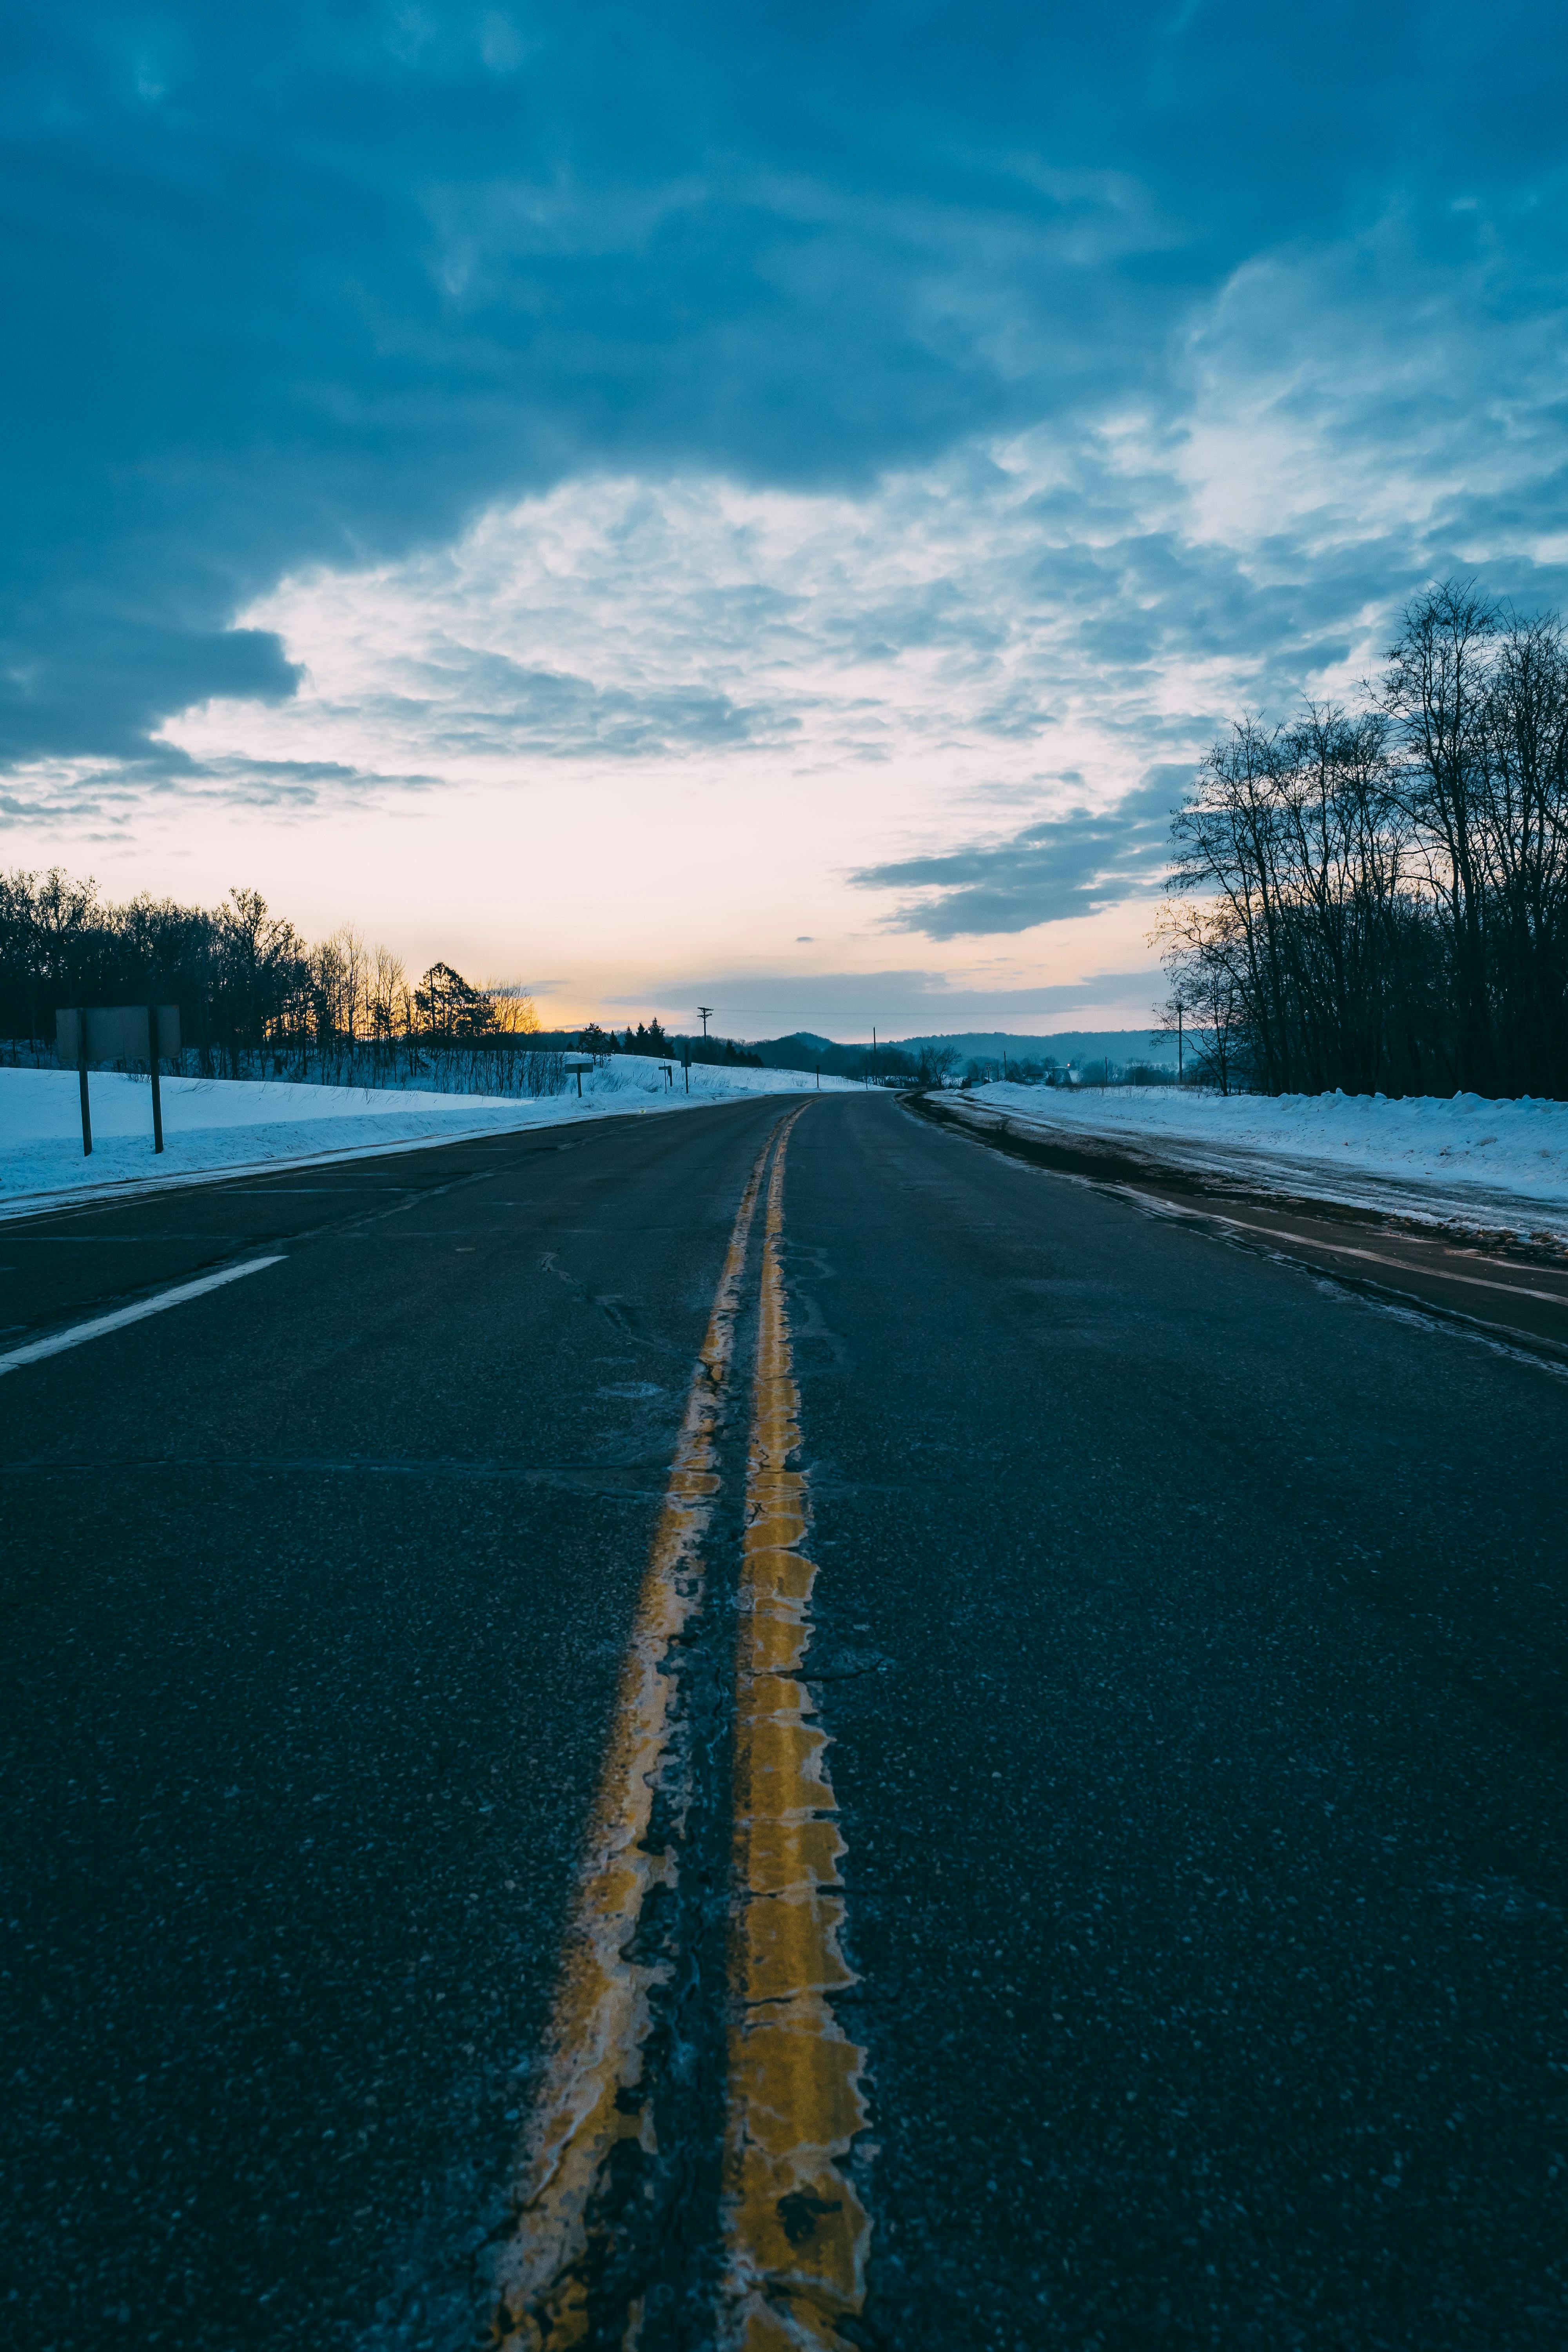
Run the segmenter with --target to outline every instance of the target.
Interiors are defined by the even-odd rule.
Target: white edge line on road
[[[283,1253],[249,1260],[211,1275],[175,1286],[133,1305],[76,1326],[0,1356],[0,1375],[29,1363],[38,1361],[286,1260]]]

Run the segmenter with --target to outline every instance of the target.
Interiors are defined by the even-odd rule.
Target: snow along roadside
[[[488,1137],[647,1113],[695,1110],[762,1094],[794,1094],[816,1087],[810,1074],[704,1066],[692,1072],[693,1092],[668,1091],[656,1064],[627,1068],[622,1058],[584,1078],[584,1093],[529,1100],[297,1085],[287,1081],[163,1079],[162,1086],[166,1152],[158,1160],[152,1152],[150,1091],[145,1078],[94,1071],[89,1079],[94,1150],[90,1160],[81,1152],[77,1076],[73,1072],[0,1069],[0,1222],[94,1201],[138,1198],[174,1188],[407,1153]],[[847,1082],[823,1081],[823,1090],[841,1090]]]
[[[1319,1199],[1440,1225],[1568,1240],[1568,1103],[1477,1097],[1223,1097],[1199,1089],[1128,1087],[1068,1092],[999,1083],[973,1090],[961,1102],[1004,1114],[1011,1124],[1053,1140],[1110,1143],[1150,1160],[1213,1179],[1231,1180],[1264,1195]]]

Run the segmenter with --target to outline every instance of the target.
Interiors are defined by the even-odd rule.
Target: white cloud
[[[881,978],[889,923],[910,919],[908,888],[856,889],[853,874],[956,853],[986,877],[1045,873],[1067,813],[1148,807],[1237,709],[1347,688],[1374,667],[1398,603],[1430,572],[1460,562],[1530,600],[1557,588],[1568,523],[1559,488],[1554,331],[1538,315],[1473,329],[1489,291],[1482,245],[1458,268],[1423,258],[1408,224],[1392,217],[1352,244],[1249,262],[1173,347],[1157,397],[1121,396],[1095,424],[970,442],[858,495],[748,488],[719,474],[589,477],[480,514],[456,543],[395,564],[291,577],[242,617],[279,635],[307,678],[292,701],[204,705],[165,730],[172,757],[190,766],[148,781],[164,803],[226,809],[226,881],[262,840],[245,811],[279,812],[316,850],[278,896],[363,916],[376,891],[416,953],[460,936],[484,968],[546,967],[582,1007],[627,992],[667,1009],[699,964],[734,982],[791,966],[778,1001],[805,1004],[814,981],[851,1009],[845,972]],[[996,971],[978,973],[973,945],[935,944],[932,985],[996,1002],[1079,986],[1089,973],[1131,974],[1150,964],[1146,898],[1009,934]],[[136,779],[108,779],[100,815],[122,824]],[[51,777],[13,778],[19,810]],[[418,859],[413,880],[389,864],[392,842]],[[1063,904],[1053,886],[1013,908]]]

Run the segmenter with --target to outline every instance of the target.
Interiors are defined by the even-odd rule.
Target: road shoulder
[[[1174,1217],[1223,1241],[1279,1255],[1367,1297],[1460,1326],[1568,1369],[1568,1245],[1553,1234],[1436,1223],[1352,1202],[1307,1197],[1254,1181],[1245,1171],[1198,1167],[1128,1141],[1048,1128],[986,1106],[913,1092],[900,1099],[911,1115],[1027,1165],[1122,1196],[1147,1212]]]

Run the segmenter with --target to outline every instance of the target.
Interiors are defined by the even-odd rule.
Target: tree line
[[[580,1049],[603,1056],[624,1055],[709,1066],[763,1066],[761,1055],[732,1038],[666,1032],[657,1015],[646,1024],[639,1020],[634,1032],[630,1025],[621,1034],[592,1022],[571,1039]]]
[[[1192,1031],[1196,1066],[1223,1087],[1247,1084],[1268,1091],[1568,1097],[1568,636],[1556,613],[1525,615],[1462,582],[1445,581],[1409,604],[1382,672],[1351,708],[1309,702],[1285,725],[1243,718],[1210,752],[1173,824],[1172,895],[1156,936],[1172,987],[1162,1025]]]
[[[566,1083],[560,1058],[566,1048],[725,1066],[761,1066],[761,1057],[732,1038],[669,1035],[656,1016],[621,1033],[598,1027],[544,1034],[531,997],[517,988],[476,986],[443,960],[412,980],[395,953],[347,926],[312,945],[255,890],[235,887],[216,908],[142,896],[120,904],[102,898],[94,882],[55,870],[0,872],[0,1031],[15,1059],[48,1057],[60,1007],[171,1001],[181,1007],[184,1065],[195,1076],[284,1077],[344,1085],[430,1085],[454,1091],[552,1094]]]
[[[412,981],[390,949],[367,943],[351,925],[312,946],[256,891],[236,887],[217,908],[186,906],[144,894],[119,905],[102,898],[91,879],[79,880],[57,869],[0,873],[0,1034],[44,1051],[52,1045],[57,1010],[83,1003],[177,1002],[189,1055],[200,1075],[323,1075],[322,1064],[349,1051],[390,1071],[402,1053],[525,1038],[540,1027],[531,1000],[518,992],[476,987],[443,961]]]

